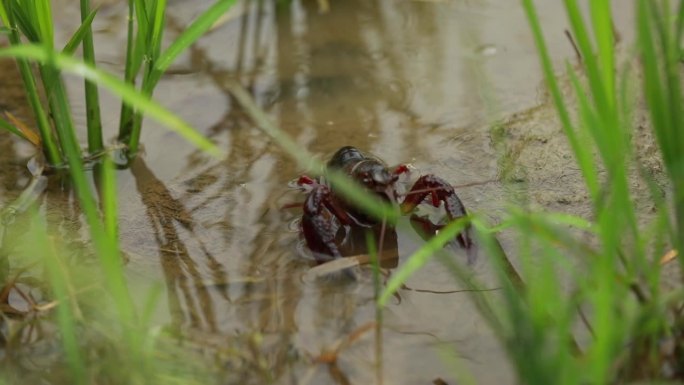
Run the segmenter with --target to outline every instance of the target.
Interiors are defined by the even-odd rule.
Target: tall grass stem
[[[100,152],[104,148],[102,133],[102,127],[98,89],[96,84],[86,79],[84,83],[86,107],[88,146],[88,151],[92,154]],[[84,62],[95,67],[95,57],[93,41],[92,28],[88,25],[83,38],[83,54]],[[87,24],[91,13],[90,8],[90,0],[80,0],[81,22]]]

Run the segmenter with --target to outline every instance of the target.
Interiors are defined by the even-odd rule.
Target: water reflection
[[[142,201],[146,208],[145,213],[153,229],[160,256],[160,264],[164,272],[171,320],[177,325],[188,324],[192,327],[204,329],[214,332],[218,331],[214,311],[214,306],[206,287],[202,283],[204,279],[196,264],[202,262],[211,267],[213,276],[221,280],[225,275],[222,266],[205,246],[204,242],[196,230],[193,218],[180,200],[176,199],[146,165],[142,158],[138,158],[132,164],[130,169]],[[187,247],[179,235],[179,231],[186,231],[190,237],[198,243],[201,254],[189,255]]]

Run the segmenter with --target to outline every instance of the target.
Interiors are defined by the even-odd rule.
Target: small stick
[[[566,29],[564,32],[566,36],[570,42],[573,48],[577,58],[578,63],[582,63],[583,62],[581,53],[580,52],[569,30]]]
[[[413,288],[404,284],[400,287],[404,290],[418,292],[422,293],[439,294],[449,294],[465,292],[483,292],[496,291],[501,289],[497,288],[473,289],[467,289],[445,290],[445,291],[426,289],[419,289]]]

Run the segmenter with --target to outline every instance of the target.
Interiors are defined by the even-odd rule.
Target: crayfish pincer
[[[435,232],[445,225],[434,224],[427,217],[420,217],[413,213],[419,204],[426,203],[438,208],[442,205],[449,222],[467,215],[464,206],[451,185],[441,178],[430,174],[420,176],[407,193],[400,194],[397,183],[402,174],[408,174],[409,169],[405,164],[390,168],[378,158],[366,154],[354,147],[346,146],[339,149],[326,164],[328,169],[342,172],[385,201],[398,205],[401,214],[412,214],[411,221],[427,231]],[[351,232],[360,228],[377,228],[378,220],[368,215],[342,197],[321,177],[315,179],[303,175],[297,182],[309,192],[303,204],[301,227],[307,245],[318,261],[322,262],[343,257],[343,247],[349,240]],[[469,224],[452,242],[466,250],[469,263],[473,263],[476,256],[476,248],[473,243]]]

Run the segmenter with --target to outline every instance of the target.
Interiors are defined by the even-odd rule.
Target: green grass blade
[[[515,293],[519,294],[523,293],[526,287],[525,283],[517,270],[505,253],[500,243],[496,237],[492,227],[488,226],[481,218],[475,216],[470,220],[477,236],[478,242],[481,246],[483,250],[492,260],[497,267],[496,272],[499,276],[498,282],[502,285],[502,288],[506,294],[510,296],[509,300],[517,300]],[[514,223],[514,219],[508,221]]]
[[[152,62],[153,67],[145,69],[142,88],[143,93],[147,95],[152,95],[153,90],[163,74],[181,52],[185,50],[205,33],[221,15],[227,11],[235,2],[235,0],[220,0],[204,12],[188,26],[174,42],[156,60]],[[138,115],[133,117],[131,127],[120,125],[119,139],[127,139],[129,148],[131,152],[136,153],[142,126],[142,117]],[[157,58],[157,52],[160,46],[161,41],[152,39],[151,41],[157,46],[148,46],[147,51],[153,50],[155,54],[150,57]],[[156,17],[163,21],[163,11],[160,4],[156,9]],[[161,39],[162,29],[153,33],[160,35],[157,37]],[[155,23],[154,28],[158,28]]]
[[[609,0],[592,0],[590,3],[594,34],[596,38],[600,66],[601,76],[607,101],[610,106],[615,106],[615,78],[613,25],[611,15]]]
[[[134,155],[138,152],[140,136],[142,131],[143,115],[138,111],[134,111],[134,112],[128,145],[128,151],[130,155]],[[140,91],[143,96],[152,97],[154,86],[148,81],[151,71],[151,62],[147,62],[144,67],[143,76],[143,83]]]
[[[591,145],[591,138],[593,138],[599,150],[599,154],[603,157],[604,163],[608,164],[612,164],[608,155],[610,143],[602,132],[604,132],[600,118],[592,107],[591,102],[584,90],[577,75],[568,63],[567,68],[567,72],[576,95],[580,118],[577,124],[577,135],[580,142],[586,145]]]
[[[96,84],[86,80],[85,83],[86,117],[88,130],[88,151],[92,154],[99,152],[105,147],[102,138],[102,120],[100,116],[100,99]],[[95,51],[93,47],[93,34],[91,24],[97,12],[97,9],[90,11],[90,0],[81,0],[81,25],[70,40],[83,41],[83,61],[95,67]]]
[[[156,83],[161,76],[175,60],[177,56],[191,45],[200,37],[226,12],[235,4],[236,0],[219,0],[204,12],[185,29],[161,55],[155,66],[152,80]]]
[[[566,106],[555,76],[548,51],[545,44],[537,15],[531,0],[523,0],[523,5],[532,30],[533,36],[539,52],[540,58],[546,81],[552,96],[562,124],[562,127],[574,153],[588,189],[593,201],[596,202],[599,196],[599,187],[597,171],[590,148],[588,148],[581,142],[576,133],[571,122],[569,113]]]
[[[129,28],[132,28],[134,32],[131,36],[133,37],[134,43],[131,47],[133,48],[132,63],[133,73],[137,76],[143,64],[148,58],[148,43],[146,40],[146,34],[135,22],[138,18],[132,17],[129,23]],[[135,16],[135,10],[130,14]]]
[[[651,115],[651,119],[656,129],[654,131],[658,140],[666,164],[672,161],[672,151],[671,149],[674,144],[670,135],[672,126],[666,109],[667,105],[664,98],[663,84],[658,68],[657,55],[653,39],[652,28],[649,16],[650,11],[645,1],[640,0],[638,3],[639,7],[637,14],[639,29],[639,34],[638,38],[641,51],[641,58],[644,69],[644,91]]]
[[[576,0],[565,0],[567,12],[571,23],[573,33],[577,39],[578,45],[584,61],[584,69],[589,81],[589,86],[592,96],[592,104],[595,108],[596,124],[585,126],[592,135],[599,149],[600,154],[605,164],[612,165],[617,162],[615,158],[619,154],[613,146],[615,138],[617,123],[616,114],[614,76],[612,26],[609,13],[609,6],[601,0],[592,3],[592,19],[594,23],[594,27],[606,32],[601,32],[605,37],[601,37],[599,57],[598,61],[589,37],[589,30],[584,22]]]
[[[375,310],[375,362],[376,384],[383,384],[383,326],[384,322],[383,307],[377,306]],[[374,298],[377,300],[380,294],[382,284],[379,257],[376,246],[376,241],[371,231],[367,231],[365,235],[368,253],[370,256],[373,273],[373,282]]]
[[[261,129],[263,131],[272,138],[287,152],[294,158],[301,167],[307,167],[309,162],[313,157],[308,151],[303,151],[297,143],[285,133],[277,128],[265,114],[258,107],[244,88],[240,85],[236,83],[229,83],[228,86],[233,96]]]
[[[675,42],[681,42],[683,37],[684,29],[684,1],[680,1],[677,13],[676,23]],[[680,61],[681,59],[681,47],[680,49]]]
[[[86,370],[83,357],[79,347],[77,327],[77,322],[72,307],[74,298],[69,288],[69,279],[68,272],[60,257],[53,240],[48,237],[47,226],[38,215],[34,214],[32,218],[32,228],[37,230],[32,232],[36,240],[29,245],[33,250],[33,255],[43,255],[45,265],[49,278],[50,285],[55,295],[55,299],[58,303],[57,310],[57,323],[59,327],[61,340],[71,372],[71,380],[76,384],[86,384]]]
[[[150,32],[150,23],[148,15],[146,2],[143,0],[134,0],[135,10],[135,15],[137,22],[138,35],[140,36],[140,42],[147,46],[150,44],[150,40],[149,36]],[[148,49],[144,49],[145,53],[150,51]]]
[[[158,58],[161,51],[161,46],[165,22],[166,0],[157,0],[151,3],[153,4],[150,14],[153,15],[150,37],[151,54],[154,59]]]
[[[372,231],[367,231],[365,235],[367,248],[370,259],[371,265],[373,269],[373,277],[374,295],[376,299],[379,298],[381,287],[381,280],[379,258],[377,250],[377,241],[373,235]],[[376,316],[376,323],[378,318],[380,318]]]
[[[80,148],[71,119],[70,110],[65,89],[61,81],[57,81],[53,86],[54,107],[52,111],[68,164],[74,188],[90,230],[91,236],[105,276],[106,285],[113,299],[119,316],[124,328],[124,338],[134,360],[142,360],[140,349],[137,345],[138,338],[136,328],[136,311],[122,271],[123,262],[117,244],[108,236],[102,223],[88,178],[85,172]],[[90,80],[102,82],[97,76],[88,77],[89,71],[100,72],[91,67],[70,57],[49,50],[45,47],[27,45],[9,48],[0,50],[0,56],[11,56],[36,60],[53,71],[63,70],[79,74]]]
[[[680,43],[668,37],[670,25],[664,26],[657,23],[663,19],[649,1],[640,0],[638,4],[637,13],[639,47],[644,76],[644,90],[654,129],[662,155],[670,177],[673,183],[673,199],[676,221],[678,230],[673,242],[680,251],[680,262],[684,264],[684,198],[684,145],[682,141],[681,104],[681,87],[679,83],[679,69]],[[660,38],[660,52],[656,49]],[[661,66],[659,58],[664,61]],[[654,28],[658,33],[653,34]],[[672,32],[676,35],[679,31]]]
[[[593,98],[598,110],[603,111],[609,111],[611,106],[605,92],[605,88],[592,44],[589,35],[588,29],[584,23],[581,11],[577,4],[576,0],[564,0],[572,31],[583,59],[583,63],[589,80],[589,85],[592,91]]]
[[[129,84],[135,88],[135,79],[139,69],[141,59],[139,54],[140,50],[135,48],[140,45],[137,42],[137,37],[135,33],[134,16],[135,16],[134,9],[134,0],[129,0],[129,10],[127,28],[126,60],[124,78],[125,83]],[[126,103],[122,103],[120,115],[118,140],[122,142],[129,142],[132,129],[134,115],[132,106]]]
[[[100,152],[104,148],[99,97],[97,85],[87,79],[84,83],[86,106],[87,127],[88,149],[91,154]],[[83,41],[83,52],[84,62],[95,67],[95,57],[92,32],[88,18],[94,15],[97,10],[90,12],[90,0],[81,0],[81,10],[82,26],[86,26]]]
[[[9,28],[10,24],[7,11],[5,6],[5,2],[4,1],[0,1],[0,21],[5,25],[4,29],[9,33],[10,29]]]
[[[77,30],[72,36],[62,50],[62,53],[68,55],[73,55],[76,50],[83,40],[86,34],[91,34],[91,26],[92,22],[98,11],[98,9],[95,9],[88,14],[85,19],[83,19],[82,23]]]
[[[669,17],[670,12],[665,12],[660,8],[664,2],[662,0],[658,2],[654,1],[649,2],[649,16],[652,20],[652,27],[655,32],[656,37],[661,46],[662,53],[665,54],[667,51],[668,31],[669,25],[665,24],[670,22]]]
[[[54,33],[50,0],[33,0],[33,4],[35,5],[35,15],[38,19],[31,20],[36,23],[40,32],[41,41],[40,42],[46,45],[52,50],[54,46]]]
[[[18,0],[9,0],[7,8],[11,14],[11,18],[12,24],[17,26],[28,40],[32,42],[39,43],[41,38],[40,32],[35,27],[34,23],[30,22],[33,20],[24,7],[22,7]]]
[[[677,31],[670,31],[669,28],[674,25],[671,15],[667,8],[663,10],[663,17],[658,19],[655,24],[663,30],[661,38],[662,61],[664,65],[663,71],[666,81],[664,85],[666,93],[664,95],[667,101],[668,110],[670,117],[669,121],[673,124],[670,130],[671,138],[673,142],[671,151],[674,158],[681,157],[681,150],[684,149],[684,135],[681,131],[682,121],[682,99],[680,77],[680,70],[681,64],[679,58],[680,54],[680,41],[675,41],[671,36],[677,34]],[[652,13],[656,15],[656,9]]]
[[[143,68],[142,84],[140,88],[142,94],[151,97],[156,84],[148,81],[161,50],[161,45],[164,26],[164,15],[166,7],[166,0],[156,1],[143,0],[135,3],[138,22],[138,38],[136,41],[136,47],[141,55],[144,55]],[[131,109],[130,125],[125,126],[125,132],[120,131],[119,137],[124,137],[127,141],[129,153],[132,156],[138,152],[139,142],[142,128],[143,116],[138,112]],[[136,77],[138,72],[140,67],[136,67]]]
[[[447,253],[440,253],[437,257],[442,265],[447,269],[454,278],[465,284],[472,299],[475,305],[485,320],[490,326],[491,330],[500,338],[504,338],[503,334],[504,328],[501,322],[501,316],[496,312],[502,308],[499,303],[494,303],[488,295],[488,291],[497,290],[501,288],[490,288],[483,286],[483,284],[473,277],[471,269],[462,265],[457,262]]]
[[[49,122],[47,114],[44,110],[32,70],[25,60],[18,60],[20,71],[29,102],[35,115],[47,160],[51,165],[56,165],[62,163],[61,152]]]
[[[34,114],[42,140],[44,153],[49,164],[56,165],[61,163],[61,152],[53,132],[42,104],[41,97],[38,91],[34,73],[26,60],[18,59],[18,65],[29,103]],[[12,6],[17,7],[15,0],[9,0],[10,7],[6,9],[3,5],[2,12],[3,22],[10,26],[15,26],[15,10]],[[10,32],[10,43],[15,46],[21,44],[21,40],[16,28],[12,28]],[[6,10],[9,9],[9,14]]]
[[[546,241],[549,245],[553,245],[557,249],[564,249],[568,254],[575,253],[586,262],[590,262],[592,258],[597,257],[597,253],[589,246],[583,242],[575,238],[562,227],[560,225],[569,225],[580,229],[589,224],[583,224],[581,219],[567,215],[561,216],[544,213],[534,213],[524,212],[518,209],[513,209],[511,212],[512,216],[511,220],[515,223],[514,228],[520,229],[525,234],[534,234],[533,239]],[[599,228],[594,225],[590,225],[586,230],[598,232]]]
[[[214,156],[221,156],[222,151],[181,119],[148,97],[142,95],[132,87],[111,75],[97,69],[87,64],[70,57],[56,53],[52,55],[43,47],[35,45],[24,45],[0,49],[0,57],[12,57],[29,60],[33,60],[45,64],[51,64],[63,71],[73,73],[98,84],[120,97],[127,103],[135,105],[138,109],[180,135],[199,148]]]
[[[351,202],[378,220],[386,220],[389,225],[394,225],[399,217],[398,211],[386,202],[376,196],[365,191],[363,187],[357,182],[353,180],[346,174],[332,170],[324,170],[324,174],[328,181],[334,188],[337,194],[339,193]]]
[[[470,219],[467,217],[463,217],[450,223],[445,227],[435,236],[428,241],[412,255],[408,259],[388,281],[385,288],[377,301],[380,307],[385,306],[387,302],[398,289],[407,281],[409,277],[423,266],[440,250],[450,241],[454,239],[456,235],[463,231],[467,225]]]

